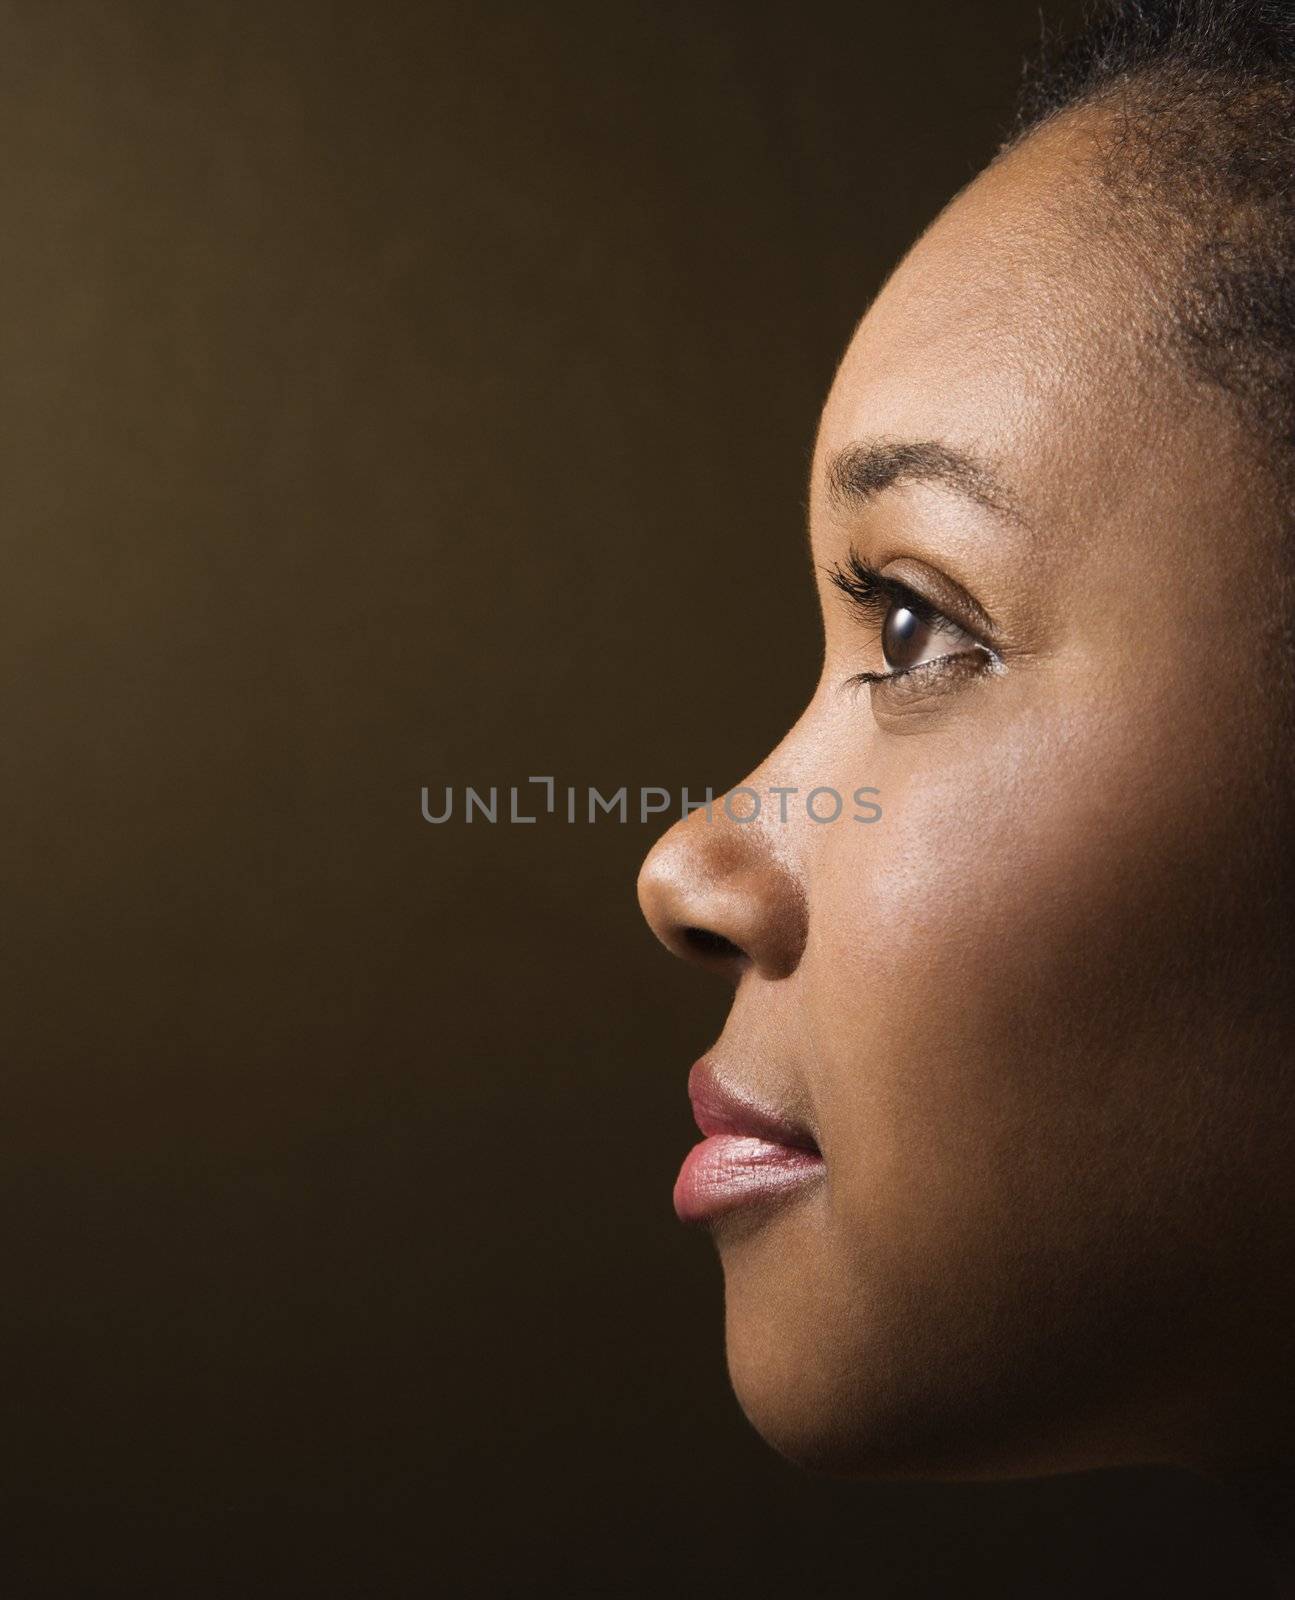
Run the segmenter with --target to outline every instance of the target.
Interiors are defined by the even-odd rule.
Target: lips
[[[747,1099],[722,1083],[705,1057],[691,1068],[688,1088],[698,1128],[706,1137],[687,1154],[675,1185],[673,1199],[677,1215],[683,1222],[705,1222],[738,1208],[785,1199],[824,1176],[824,1160],[809,1131],[775,1111]]]

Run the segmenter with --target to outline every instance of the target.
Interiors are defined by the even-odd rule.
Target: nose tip
[[[799,963],[806,937],[806,909],[802,888],[787,865],[775,856],[761,830],[713,819],[699,812],[676,824],[649,852],[638,877],[638,897],[643,914],[656,936],[674,955],[736,979],[749,968],[772,980],[790,975]]]

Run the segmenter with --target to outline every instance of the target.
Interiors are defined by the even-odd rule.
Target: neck
[[[1257,1532],[1266,1553],[1279,1597],[1295,1597],[1295,1461],[1288,1460],[1233,1470],[1220,1475],[1224,1484],[1233,1494]]]

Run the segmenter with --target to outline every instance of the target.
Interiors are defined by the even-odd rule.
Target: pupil
[[[887,613],[882,632],[882,650],[887,665],[893,669],[905,668],[913,665],[920,659],[925,643],[926,628],[918,616],[906,606],[896,605]]]

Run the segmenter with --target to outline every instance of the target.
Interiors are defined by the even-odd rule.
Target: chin
[[[1105,1392],[1100,1352],[1110,1344],[1077,1333],[1074,1340],[1044,1348],[1022,1327],[1015,1338],[990,1303],[965,1300],[955,1315],[921,1319],[911,1301],[878,1296],[862,1315],[834,1293],[807,1294],[803,1269],[768,1278],[738,1254],[725,1256],[726,1346],[729,1374],[739,1405],[752,1426],[775,1451],[802,1468],[832,1476],[882,1480],[990,1481],[1043,1476],[1173,1459],[1126,1426],[1137,1409],[1127,1394]]]
[[[1063,1440],[1036,1429],[1028,1415],[973,1415],[952,1379],[943,1399],[933,1384],[917,1385],[905,1394],[879,1384],[869,1391],[863,1384],[838,1384],[818,1373],[773,1371],[767,1362],[752,1360],[741,1339],[729,1333],[729,1373],[741,1410],[761,1438],[786,1460],[808,1471],[834,1477],[881,1481],[983,1482],[1041,1477],[1137,1463],[1117,1448],[1106,1450],[1077,1435]]]
[[[804,1284],[750,1272],[725,1254],[726,1355],[731,1383],[744,1415],[763,1440],[786,1459],[813,1472],[870,1479],[963,1474],[967,1433],[936,1421],[941,1410],[934,1392],[934,1375],[928,1369],[921,1384],[907,1381],[894,1358],[887,1359],[887,1341],[859,1326],[846,1309],[803,1294]]]

